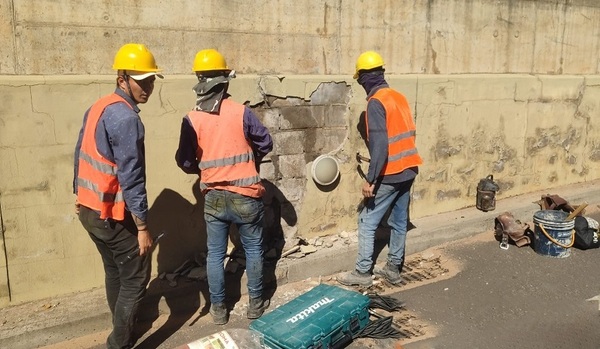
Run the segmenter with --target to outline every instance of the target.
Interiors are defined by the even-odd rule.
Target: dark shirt
[[[199,174],[199,159],[197,158],[198,140],[197,135],[187,115],[182,119],[179,146],[175,156],[177,164],[183,171],[189,174]],[[249,142],[254,154],[257,165],[262,158],[270,152],[273,148],[273,142],[268,130],[260,121],[250,108],[246,107],[244,111],[243,120],[243,128],[245,137]]]
[[[138,114],[140,110],[134,101],[121,90],[117,88],[114,92],[124,98],[132,108],[121,102],[109,105],[102,114],[99,120],[95,135],[96,145],[99,153],[108,160],[116,164],[117,168],[117,177],[122,189],[127,209],[136,216],[145,222],[147,218],[148,204],[146,186],[145,150],[144,143],[145,131],[144,126]],[[84,126],[80,131],[75,151],[74,162],[74,171],[73,192],[77,195],[77,183],[79,158]],[[89,112],[89,108],[84,114],[83,125],[85,126]]]
[[[388,139],[386,117],[386,112],[382,103],[376,99],[369,100],[376,92],[382,88],[389,88],[386,82],[372,88],[367,97],[368,103],[367,102],[368,125],[368,145],[370,157],[369,169],[366,178],[367,182],[372,183],[379,181],[383,183],[398,183],[414,179],[418,173],[418,167],[411,167],[399,173],[384,176],[380,176],[388,157]]]

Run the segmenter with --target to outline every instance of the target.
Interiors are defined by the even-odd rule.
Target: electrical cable
[[[366,295],[371,299],[370,303],[369,308],[376,309],[382,309],[386,311],[391,312],[396,311],[402,309],[405,305],[405,303],[395,298],[388,296],[383,296],[376,293],[367,293]]]
[[[382,339],[391,338],[398,339],[406,336],[401,332],[392,327],[392,323],[393,319],[391,315],[386,317],[382,317],[375,320],[371,321],[362,329],[353,335],[353,339],[360,338],[369,338]]]
[[[372,310],[368,310],[370,314],[378,318],[371,321],[362,329],[353,335],[353,339],[360,338],[372,338],[379,339],[392,338],[396,339],[406,337],[406,335],[393,327],[393,317],[381,315]],[[388,312],[398,311],[404,307],[405,303],[395,298],[388,296],[383,296],[373,292],[369,293],[366,293],[370,300],[369,309],[382,309]]]

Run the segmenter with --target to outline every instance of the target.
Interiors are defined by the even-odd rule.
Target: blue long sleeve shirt
[[[373,183],[379,180],[383,183],[398,183],[414,179],[418,173],[418,167],[411,167],[399,173],[385,176],[380,176],[384,166],[388,158],[388,139],[386,117],[386,112],[382,103],[376,99],[368,100],[380,89],[389,87],[388,83],[376,86],[370,91],[367,97],[368,103],[367,103],[368,125],[367,123],[369,137],[368,141],[368,145],[370,157],[369,169],[366,178],[367,182]]]
[[[198,146],[198,142],[197,135],[187,115],[182,119],[179,146],[175,156],[177,164],[185,173],[192,174],[199,174],[199,160],[196,153]],[[245,138],[249,140],[250,144],[255,156],[255,160],[258,164],[261,159],[273,149],[273,142],[268,130],[260,121],[251,109],[246,107],[244,111],[243,120],[243,127]]]
[[[139,116],[140,110],[135,102],[121,90],[117,88],[115,93],[124,98],[131,107],[121,102],[109,105],[102,114],[99,120],[95,135],[96,145],[99,153],[108,160],[115,163],[117,167],[117,177],[122,189],[126,207],[129,211],[143,221],[147,221],[148,203],[146,185],[145,150],[144,142],[145,134],[144,126]],[[77,195],[77,184],[79,157],[83,134],[89,111],[89,109],[84,113],[83,125],[80,131],[75,150],[73,192]]]

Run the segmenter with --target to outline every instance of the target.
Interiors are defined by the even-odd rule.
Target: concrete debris
[[[308,254],[313,253],[317,251],[317,248],[315,246],[309,245],[305,245],[307,246],[301,246],[301,247],[300,251],[305,254]]]
[[[296,259],[303,258],[306,254],[299,250],[287,256],[287,258]]]
[[[290,240],[285,243],[286,250],[281,254],[281,259],[286,257],[296,259],[301,258],[309,254],[317,252],[321,249],[326,249],[333,248],[337,246],[344,246],[358,243],[358,234],[355,232],[350,232],[342,231],[340,234],[328,236],[311,238],[307,240],[301,237],[296,237]],[[272,255],[277,252],[268,251]]]
[[[421,258],[426,261],[431,260],[435,258],[436,258],[436,256],[433,252],[429,251],[427,251],[422,254],[421,253]]]
[[[55,304],[49,303],[43,304],[42,307],[43,308],[47,310],[48,309],[54,308],[55,307],[59,305],[61,303],[59,302]]]

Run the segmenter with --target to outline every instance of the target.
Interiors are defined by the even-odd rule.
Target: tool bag
[[[573,247],[583,250],[596,248],[600,247],[600,242],[598,234],[599,225],[598,221],[589,217],[577,216],[575,219],[574,229],[575,231],[575,239]]]
[[[542,195],[540,200],[537,202],[540,206],[541,210],[561,210],[570,213],[574,211],[574,209],[572,205],[568,203],[568,201],[558,195],[552,195],[546,194],[548,195]]]
[[[505,212],[495,218],[495,234],[498,240],[500,238],[500,248],[505,249],[509,249],[509,239],[513,241],[517,247],[521,247],[531,243],[531,231],[529,226],[527,223],[523,223],[515,218],[511,212]]]

